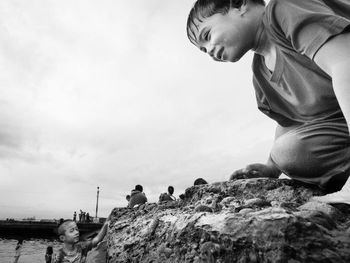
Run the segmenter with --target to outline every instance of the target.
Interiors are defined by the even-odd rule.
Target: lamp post
[[[99,187],[97,187],[97,196],[96,207],[96,211],[95,218],[97,218],[98,214],[98,207],[99,193]]]

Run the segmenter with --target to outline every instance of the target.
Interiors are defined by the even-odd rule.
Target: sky
[[[96,188],[100,186],[98,216],[106,217],[113,208],[126,206],[125,197],[136,184],[142,184],[149,202],[157,202],[159,196],[171,184],[175,189],[175,196],[182,194],[197,178],[202,177],[210,183],[228,180],[231,173],[250,163],[266,162],[272,143],[276,124],[257,110],[252,80],[251,65],[252,56],[251,52],[236,63],[225,63],[215,62],[188,41],[186,33],[186,22],[188,13],[194,2],[190,0],[105,0],[95,1],[87,0],[63,1],[43,0],[1,0],[0,6],[0,219],[11,218],[21,219],[34,216],[38,219],[71,218],[74,211],[82,210],[96,216]]]

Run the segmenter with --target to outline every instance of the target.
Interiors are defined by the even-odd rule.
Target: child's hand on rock
[[[274,178],[278,178],[278,177],[280,173],[275,167],[269,166],[265,164],[258,163],[254,163],[254,164],[247,165],[246,167],[235,171],[230,177],[230,180],[241,179],[254,178],[265,177]]]

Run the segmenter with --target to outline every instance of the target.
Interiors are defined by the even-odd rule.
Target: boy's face
[[[226,14],[218,13],[203,19],[203,22],[198,22],[198,30],[196,30],[196,35],[197,41],[196,46],[201,50],[209,54],[214,60],[221,61],[237,62],[248,50],[253,49],[256,29],[249,14],[243,13],[245,9],[232,9]]]
[[[77,243],[79,240],[79,231],[77,226],[75,222],[70,222],[66,227],[65,234],[60,237],[62,237],[61,240],[66,243],[73,244]]]

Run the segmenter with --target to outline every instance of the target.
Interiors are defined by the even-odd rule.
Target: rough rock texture
[[[121,262],[214,262],[293,262],[350,262],[350,206],[344,205],[335,206],[314,202],[308,202],[311,196],[323,194],[318,190],[306,188],[293,180],[265,179],[258,179],[247,179],[196,186],[187,189],[184,195],[184,200],[156,204],[152,203],[143,205],[138,208],[117,208],[113,210],[113,214],[108,234],[108,255],[110,263]]]

